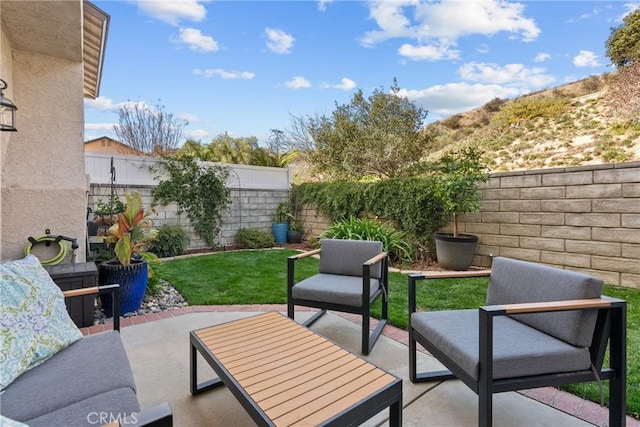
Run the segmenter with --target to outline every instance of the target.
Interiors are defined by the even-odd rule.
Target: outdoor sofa
[[[136,394],[136,388],[131,368],[119,332],[119,285],[113,285],[66,291],[66,295],[72,297],[95,293],[111,293],[114,312],[114,330],[84,337],[67,314],[63,295],[36,258],[31,255],[21,260],[7,262],[0,265],[2,284],[0,291],[2,299],[0,318],[2,357],[1,364],[2,384],[0,415],[0,425],[56,426],[143,425],[163,427],[172,425],[172,414],[167,402],[141,413]]]

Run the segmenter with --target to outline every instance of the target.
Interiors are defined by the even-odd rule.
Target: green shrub
[[[271,233],[256,229],[247,228],[243,228],[237,231],[235,241],[239,248],[256,249],[273,247],[275,243],[273,236]]]
[[[186,232],[179,225],[174,225],[166,224],[159,229],[158,235],[157,239],[150,244],[148,250],[161,258],[167,257],[171,257],[184,254],[187,250],[189,246],[189,238]]]
[[[496,97],[491,100],[485,104],[484,104],[482,108],[486,111],[491,113],[496,112],[500,110],[502,106],[506,101],[497,97]]]
[[[501,126],[509,126],[526,122],[538,118],[550,118],[559,116],[566,111],[570,106],[570,99],[562,96],[550,97],[552,98],[530,97],[520,98],[505,104],[502,107],[495,115],[491,121]]]
[[[411,262],[413,258],[413,250],[412,246],[405,238],[406,234],[398,231],[377,221],[369,219],[361,219],[350,217],[349,219],[332,224],[329,229],[325,230],[320,237],[322,238],[341,239],[364,240],[372,240],[382,242],[384,251],[389,252],[391,260],[402,262]]]

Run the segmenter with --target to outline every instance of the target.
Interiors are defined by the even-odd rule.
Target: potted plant
[[[124,211],[119,217],[118,223],[111,226],[104,241],[112,248],[116,258],[108,261],[102,262],[99,266],[99,281],[101,285],[116,283],[120,285],[120,312],[124,314],[137,311],[141,304],[145,293],[149,275],[152,271],[148,262],[157,260],[157,256],[147,251],[147,247],[157,236],[157,230],[153,229],[150,213],[143,210],[141,195],[135,192],[129,195],[125,195],[126,207]],[[101,296],[106,316],[111,317],[111,300],[107,301]]]
[[[287,241],[290,243],[301,243],[302,239],[303,230],[302,226],[299,221],[294,218],[290,224],[290,227],[287,236]]]
[[[277,206],[273,217],[272,232],[274,236],[275,243],[287,243],[287,236],[289,229],[289,223],[288,221],[290,217],[289,206],[288,201],[281,201]]]
[[[436,193],[442,201],[446,211],[452,215],[453,225],[453,232],[436,232],[434,236],[438,263],[443,267],[450,270],[466,270],[471,266],[475,252],[478,236],[459,233],[458,218],[460,214],[477,211],[481,208],[481,195],[479,191],[480,184],[487,181],[489,176],[480,153],[472,148],[468,147],[455,152],[446,153],[439,161],[439,173],[437,182]]]

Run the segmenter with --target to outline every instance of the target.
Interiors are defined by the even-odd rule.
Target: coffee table
[[[391,426],[400,426],[402,422],[402,380],[338,346],[278,312],[269,312],[190,332],[190,391],[194,396],[224,383],[258,425],[273,426],[359,425],[388,407]],[[197,356],[199,352],[219,377],[201,383],[197,382]]]

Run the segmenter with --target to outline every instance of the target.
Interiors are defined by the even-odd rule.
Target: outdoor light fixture
[[[17,110],[17,108],[10,99],[6,98],[3,93],[3,90],[7,88],[8,86],[4,80],[0,79],[0,131],[17,131],[15,124],[15,113]]]

